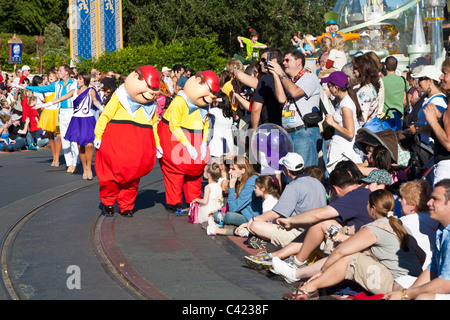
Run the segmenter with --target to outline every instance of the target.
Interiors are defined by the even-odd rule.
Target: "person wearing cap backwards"
[[[280,218],[287,218],[295,216],[312,209],[326,206],[327,202],[326,197],[326,191],[322,183],[317,179],[305,174],[304,160],[302,156],[294,152],[290,152],[279,160],[279,164],[283,166],[283,172],[293,181],[287,184],[280,197],[273,209],[253,218],[248,222],[237,228],[236,235],[243,227],[247,227],[251,234],[255,235],[260,239],[270,241],[273,245],[285,247],[301,234],[303,231],[296,228],[289,230],[280,227],[274,222]],[[245,261],[251,268],[258,269],[270,265],[271,256],[268,254],[261,254],[254,256],[246,256]],[[251,239],[250,243],[254,242]]]
[[[183,192],[187,203],[201,196],[201,183],[204,169],[209,160],[209,149],[207,143],[209,132],[209,123],[207,117],[209,106],[215,100],[220,89],[220,79],[213,71],[207,70],[198,72],[187,80],[185,86],[171,102],[158,125],[158,134],[161,141],[162,155],[159,159],[166,189],[166,202],[170,210],[178,212],[182,211]]]
[[[157,117],[155,100],[158,94],[160,82],[158,70],[150,65],[138,67],[127,77],[125,81],[113,94],[111,99],[102,112],[96,124],[94,145],[97,150],[96,154],[95,169],[100,185],[100,199],[103,205],[103,215],[110,216],[114,214],[114,205],[117,200],[121,216],[133,217],[133,210],[139,184],[140,178],[149,173],[153,169],[156,159],[159,146],[159,140],[157,132]]]
[[[30,67],[28,65],[24,65],[21,70],[22,70],[22,76],[20,77],[19,84],[24,84],[24,80],[27,79],[30,73]]]

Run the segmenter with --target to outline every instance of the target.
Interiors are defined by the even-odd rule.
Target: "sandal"
[[[309,292],[309,293],[299,288],[301,287],[299,285],[294,292],[290,292],[286,293],[283,294],[283,298],[287,300],[319,300],[319,294],[318,290],[312,291],[314,292]]]

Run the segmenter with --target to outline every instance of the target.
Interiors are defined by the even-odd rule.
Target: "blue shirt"
[[[245,218],[249,221],[253,216],[259,215],[262,211],[262,198],[256,196],[254,192],[255,182],[257,175],[252,175],[245,183],[238,197],[236,197],[236,192],[235,188],[229,188],[229,194],[228,199],[229,211],[243,214]]]
[[[445,228],[441,227],[437,230],[436,234],[435,245],[430,265],[428,266],[428,270],[433,273],[437,275],[438,277],[446,280],[450,280],[450,224]]]
[[[69,79],[66,85],[64,85],[64,81],[62,80],[57,81],[50,84],[46,86],[27,86],[26,89],[32,91],[40,93],[53,92],[55,92],[55,98],[59,98],[70,92],[72,85],[74,82],[74,80],[70,78]],[[61,101],[59,104],[61,109],[67,109],[72,108],[72,104],[68,100]]]

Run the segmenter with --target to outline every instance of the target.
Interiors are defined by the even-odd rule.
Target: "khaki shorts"
[[[372,257],[367,255],[366,253],[356,253],[351,256],[347,269],[345,279],[352,280],[373,294],[385,294],[393,290],[394,277],[387,268]]]
[[[285,246],[291,242],[300,235],[303,231],[301,231],[295,228],[290,230],[289,231],[280,226],[276,224],[272,224],[272,235],[271,242],[272,244],[284,247]]]

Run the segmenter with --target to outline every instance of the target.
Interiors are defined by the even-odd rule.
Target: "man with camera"
[[[291,50],[285,54],[282,63],[283,67],[275,61],[270,61],[268,68],[269,72],[273,75],[277,100],[283,104],[281,119],[282,125],[290,135],[294,143],[294,151],[300,154],[305,159],[305,167],[318,164],[319,143],[321,138],[320,132],[319,123],[323,118],[320,108],[320,82],[316,75],[305,71],[305,57],[299,50]]]
[[[272,61],[276,63],[281,63],[283,56],[279,49],[271,48],[264,51],[261,55],[260,64],[263,75],[259,80],[252,99],[251,110],[251,128],[255,130],[257,129],[259,125],[266,123],[271,123],[281,125],[281,118],[282,102],[278,101],[275,90],[274,78],[272,74],[268,73],[268,62]]]

